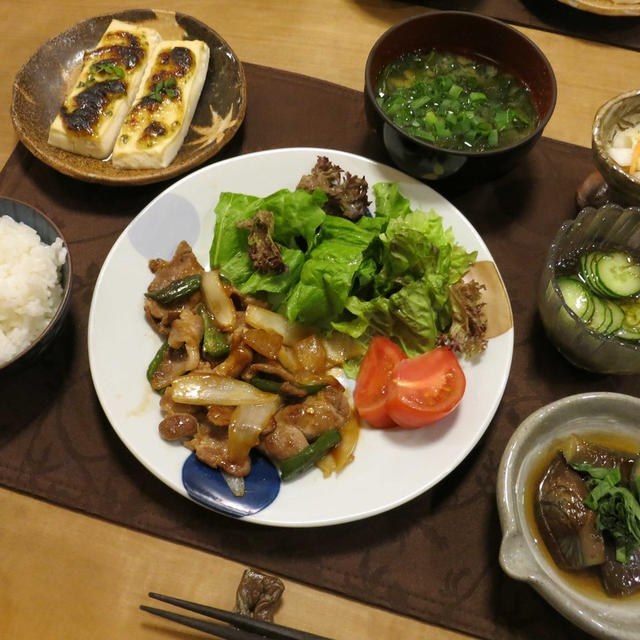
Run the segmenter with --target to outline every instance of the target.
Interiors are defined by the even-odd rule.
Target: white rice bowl
[[[50,245],[44,244],[34,229],[5,215],[0,217],[0,367],[33,343],[47,327],[61,303],[63,292],[60,274],[67,252],[60,237]]]

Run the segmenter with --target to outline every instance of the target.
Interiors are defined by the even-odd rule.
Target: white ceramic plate
[[[384,181],[396,182],[415,209],[435,208],[466,250],[478,250],[478,260],[493,260],[482,239],[461,213],[438,193],[397,170],[352,154],[326,149],[298,148],[274,150],[245,155],[205,167],[175,183],[148,205],[126,228],[108,255],[97,280],[89,316],[88,345],[92,377],[99,400],[116,433],[139,461],[152,473],[186,498],[181,478],[182,465],[190,452],[182,446],[163,441],[157,432],[161,417],[157,395],[150,389],[144,373],[161,341],[147,324],[143,312],[143,295],[152,277],[148,269],[149,258],[170,259],[179,241],[187,240],[206,269],[214,224],[214,210],[221,192],[228,191],[264,196],[282,188],[295,188],[300,177],[313,167],[318,155],[324,155],[350,173],[365,176],[370,185]],[[513,328],[490,341],[487,350],[475,364],[461,361],[468,381],[465,395],[458,409],[446,419],[428,428],[411,431],[384,431],[362,428],[355,459],[340,475],[325,479],[317,468],[295,482],[283,484],[276,500],[263,511],[245,518],[252,522],[276,526],[305,527],[338,524],[365,518],[391,509],[418,496],[447,476],[469,453],[486,430],[500,402],[509,373],[513,348]]]

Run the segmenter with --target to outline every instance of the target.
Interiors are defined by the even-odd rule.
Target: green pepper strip
[[[278,463],[281,474],[282,481],[293,479],[306,471],[323,457],[331,449],[341,441],[341,436],[337,428],[324,432],[317,440],[296,454]]]
[[[261,390],[272,393],[280,393],[283,381],[260,377],[256,376],[250,380],[251,384]],[[317,383],[313,384],[295,384],[295,386],[305,391],[308,395],[312,395],[319,392],[319,391],[327,386],[325,383]]]
[[[147,367],[146,376],[149,382],[157,370],[158,370],[159,366],[163,359],[164,355],[168,348],[168,342],[165,340],[160,347]]]
[[[199,289],[201,285],[201,274],[194,274],[172,282],[165,288],[145,293],[145,296],[154,300],[162,304],[166,304],[186,295],[188,295]]]
[[[215,326],[213,317],[203,305],[198,305],[197,309],[203,321],[203,342],[202,344],[205,354],[213,358],[221,358],[227,356],[230,350],[230,346],[226,335]]]

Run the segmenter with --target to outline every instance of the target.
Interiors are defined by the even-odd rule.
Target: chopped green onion
[[[413,136],[445,148],[481,151],[508,145],[528,135],[537,123],[538,116],[528,91],[516,78],[497,69],[494,65],[439,51],[432,51],[409,54],[390,64],[383,70],[376,88],[380,107],[397,125]]]

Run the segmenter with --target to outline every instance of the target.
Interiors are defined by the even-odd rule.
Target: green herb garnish
[[[170,98],[175,98],[178,94],[176,87],[176,78],[172,76],[166,79],[156,82],[151,92],[147,97],[158,102],[162,102],[164,94],[165,95]]]
[[[112,61],[100,61],[91,65],[90,69],[90,73],[87,79],[89,83],[95,81],[95,76],[99,74],[104,77],[105,80],[122,79],[125,77],[125,70]]]
[[[632,552],[640,546],[640,504],[636,496],[627,488],[619,485],[621,478],[619,467],[609,468],[600,468],[584,463],[570,464],[575,470],[588,475],[587,483],[591,491],[584,502],[587,507],[597,511],[596,525],[599,531],[608,532],[613,538],[616,548],[616,559],[620,562],[627,562]],[[640,486],[635,486],[636,492],[640,491]]]

